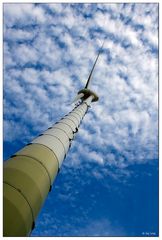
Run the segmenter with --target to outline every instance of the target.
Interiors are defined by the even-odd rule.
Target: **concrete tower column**
[[[84,89],[78,92],[78,94],[74,101],[79,100],[82,102],[68,114],[55,124],[32,141],[32,142],[16,153],[4,163],[4,171],[3,198],[4,196],[3,205],[3,226],[4,236],[28,236],[34,227],[35,225],[35,220],[41,208],[48,193],[51,189],[53,182],[59,171],[63,161],[68,151],[75,134],[78,130],[80,124],[92,101],[93,102],[98,101],[98,96],[92,91],[89,88],[90,81],[95,67],[104,45],[104,41],[97,56],[91,71]]]
[[[96,96],[92,94],[87,97],[80,105],[76,107],[68,114],[59,121],[45,131],[22,149],[14,154],[13,156],[4,163],[4,179],[3,190],[4,194],[3,207],[4,212],[3,215],[3,220],[4,236],[29,236],[30,233],[35,225],[35,220],[40,210],[49,191],[51,191],[52,185],[61,167],[63,161],[71,145],[71,141],[73,140],[74,136],[78,130],[79,126],[91,103]]]

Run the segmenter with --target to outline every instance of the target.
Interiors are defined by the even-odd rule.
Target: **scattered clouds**
[[[23,144],[28,143],[34,137],[46,129],[61,117],[72,109],[71,103],[77,91],[83,88],[93,64],[95,57],[104,38],[106,38],[103,52],[95,69],[91,85],[92,90],[96,91],[100,98],[99,102],[95,103],[86,115],[70,151],[68,158],[64,162],[62,171],[66,176],[69,172],[74,175],[79,168],[89,180],[89,176],[102,182],[104,178],[110,177],[116,181],[126,182],[133,172],[127,169],[134,164],[152,163],[158,156],[158,4],[132,4],[28,4],[4,3],[4,10],[4,141],[10,143],[21,139]],[[92,221],[86,227],[81,228],[82,233],[90,232],[96,225],[98,229],[97,235],[103,233],[102,223]],[[109,221],[103,219],[103,223],[107,230],[106,234],[111,235],[114,230]],[[93,163],[96,167],[91,171]],[[110,187],[105,181],[104,186]],[[80,185],[85,183],[80,180]],[[73,183],[68,183],[71,188]]]
[[[4,111],[6,120],[12,118],[16,105],[16,113],[20,120],[18,128],[25,124],[36,126],[37,133],[46,128],[72,107],[66,104],[72,100],[75,93],[84,85],[102,39],[106,37],[104,50],[96,68],[92,82],[92,88],[100,95],[100,100],[86,116],[78,138],[78,156],[82,154],[81,150],[86,149],[88,159],[104,163],[108,160],[112,153],[108,151],[109,145],[124,155],[126,165],[157,158],[158,140],[157,142],[158,122],[158,49],[158,4],[152,4],[61,4],[4,4],[4,50],[5,70],[4,77],[4,94],[5,98]],[[12,140],[18,138],[15,133]],[[9,141],[6,135],[4,140]]]
[[[157,139],[158,103],[158,29],[158,4],[152,4],[63,4],[4,4],[4,58],[5,62],[4,89],[6,104],[10,104],[10,108],[3,107],[6,120],[11,118],[12,104],[16,105],[17,116],[21,119],[17,128],[21,128],[22,122],[36,127],[38,133],[45,129],[62,115],[72,108],[69,104],[76,93],[85,83],[102,39],[106,37],[104,50],[96,68],[92,82],[92,87],[100,97],[100,101],[91,108],[93,108],[86,117],[78,138],[78,157],[85,148],[89,159],[104,163],[110,158],[107,150],[110,146],[123,154],[125,158],[125,165],[157,158],[158,143]],[[17,136],[12,135],[14,141]],[[9,140],[6,134],[5,141]]]
[[[44,229],[43,230],[41,234],[43,235],[41,236],[52,236],[53,231],[57,231],[58,232],[58,236],[63,236],[67,236],[66,230],[70,236],[81,236],[79,237],[92,236],[96,237],[99,236],[114,236],[114,233],[117,237],[118,236],[124,235],[124,231],[121,227],[117,226],[112,226],[110,221],[106,219],[100,219],[95,221],[92,219],[88,222],[86,222],[86,224],[84,226],[80,227],[79,226],[74,229],[76,230],[73,229],[71,225],[67,223],[59,229],[57,226],[59,226],[59,223],[55,224],[56,225],[51,226],[51,231],[48,231]],[[42,223],[41,221],[42,227],[44,224],[51,225],[51,220],[50,215],[44,214],[43,219]],[[62,232],[64,232],[64,234],[62,235]],[[32,236],[37,236],[36,234]],[[55,220],[54,218],[53,221]],[[95,232],[94,230],[95,228]]]

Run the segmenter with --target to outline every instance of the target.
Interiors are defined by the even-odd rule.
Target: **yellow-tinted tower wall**
[[[35,221],[48,193],[51,189],[53,183],[58,173],[64,159],[65,158],[75,134],[78,130],[78,128],[88,108],[93,100],[93,96],[91,95],[62,119],[40,135],[22,149],[16,153],[4,163],[4,170],[3,179],[4,179],[3,188],[3,236],[29,236],[35,225]]]

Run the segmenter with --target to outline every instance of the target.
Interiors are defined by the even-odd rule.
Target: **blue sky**
[[[3,7],[4,19],[4,102],[4,160],[22,147],[72,109],[71,103],[77,92],[84,86],[96,55],[105,37],[106,39],[102,54],[95,69],[91,85],[91,89],[97,92],[100,98],[99,102],[95,103],[86,115],[68,155],[63,164],[61,170],[38,218],[32,236],[158,236],[158,4],[153,3],[105,4],[9,4],[5,3]]]

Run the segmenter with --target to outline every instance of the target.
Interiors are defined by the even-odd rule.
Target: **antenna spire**
[[[90,73],[86,84],[85,87],[85,89],[87,89],[89,85],[90,81],[92,77],[93,72],[97,62],[102,50],[104,45],[105,39],[104,40],[101,47],[100,48],[95,61]]]
[[[98,101],[99,98],[96,93],[95,93],[88,88],[90,83],[90,81],[92,77],[93,72],[99,57],[103,48],[105,41],[106,37],[103,41],[103,42],[100,48],[94,63],[90,73],[86,84],[84,88],[80,90],[75,98],[72,103],[79,104],[81,103],[88,98],[88,97],[93,96],[92,101],[93,102]]]

